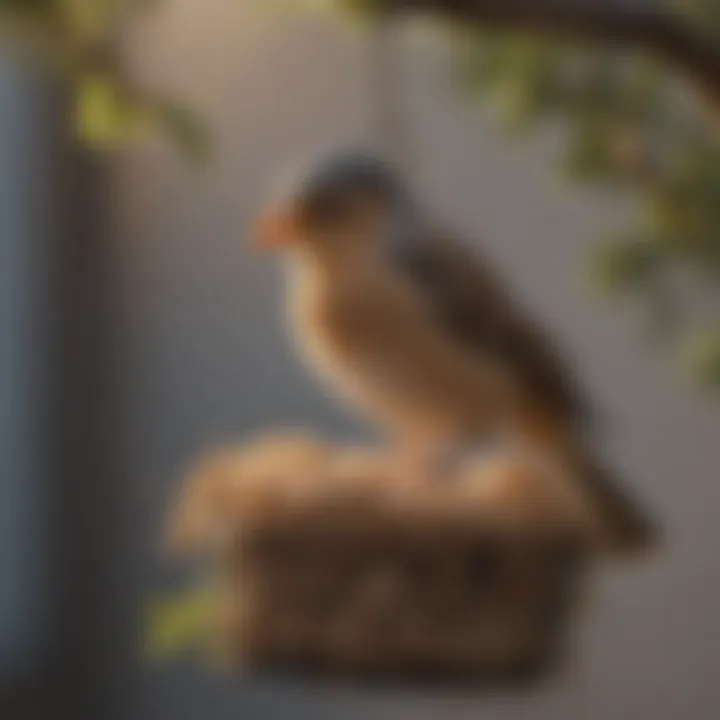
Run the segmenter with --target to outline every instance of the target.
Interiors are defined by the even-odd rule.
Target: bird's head
[[[373,231],[393,216],[406,200],[406,189],[390,163],[364,152],[342,152],[332,154],[314,162],[302,169],[269,205],[257,224],[256,240],[259,247],[270,249],[297,247],[313,250],[334,249],[357,245],[376,235]]]

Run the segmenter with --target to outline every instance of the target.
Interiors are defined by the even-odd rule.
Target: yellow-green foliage
[[[667,65],[640,52],[590,46],[541,34],[473,31],[461,35],[460,70],[467,90],[491,101],[514,136],[542,126],[546,121],[565,124],[568,139],[562,165],[573,181],[639,199],[636,220],[602,242],[590,260],[590,274],[604,290],[645,306],[651,336],[684,346],[702,347],[692,355],[704,358],[691,364],[707,387],[720,391],[720,152],[720,133],[715,110]],[[720,43],[720,16],[717,2],[696,0],[681,7],[688,17],[678,16],[678,22],[697,23],[698,41]]]
[[[143,91],[126,74],[115,52],[114,44],[125,23],[155,0],[0,0],[0,29],[3,37],[29,49],[72,88],[75,99],[75,124],[79,137],[92,148],[106,150],[122,142],[158,128],[164,131],[186,155],[194,159],[203,157],[208,147],[208,138],[201,122],[182,104],[156,93]]]
[[[147,656],[152,660],[161,660],[201,646],[208,636],[213,611],[215,607],[215,593],[206,587],[197,587],[167,595],[152,602],[147,609],[146,618],[146,634],[145,641]]]

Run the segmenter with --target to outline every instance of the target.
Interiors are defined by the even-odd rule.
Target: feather
[[[531,321],[499,281],[493,269],[474,252],[449,237],[436,233],[411,238],[408,233],[399,233],[391,245],[391,260],[425,299],[438,321],[455,341],[484,358],[491,357],[510,370],[530,400],[553,410],[556,416],[575,423],[586,423],[593,417],[589,405],[580,391],[569,367],[538,325]]]

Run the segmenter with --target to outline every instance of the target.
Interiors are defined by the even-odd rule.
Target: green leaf
[[[57,9],[57,0],[0,0],[0,13],[6,12],[19,13],[36,16],[47,16],[55,13]]]
[[[91,73],[79,79],[76,94],[76,124],[78,132],[84,141],[93,148],[106,150],[113,148],[118,144],[138,135],[138,133],[147,128],[150,120],[148,108],[140,103],[134,102],[118,87],[110,76]]]
[[[591,259],[590,270],[591,278],[595,285],[608,294],[627,293],[648,286],[649,281],[654,279],[662,264],[663,257],[659,246],[650,240],[639,238],[615,239],[599,247]]]
[[[604,130],[600,124],[588,120],[575,128],[573,140],[567,152],[565,160],[565,171],[573,180],[597,181],[606,179],[611,163],[611,156]]]
[[[147,610],[146,625],[146,652],[151,659],[163,659],[199,645],[208,634],[215,605],[215,595],[206,589],[197,589],[179,593],[154,601]]]
[[[200,118],[187,107],[174,101],[164,101],[156,104],[154,110],[154,117],[182,153],[189,159],[195,161],[205,161],[210,154],[210,138],[207,128]]]
[[[471,40],[463,44],[463,51],[459,67],[460,80],[475,93],[487,93],[505,78],[507,66],[506,59],[507,55],[505,46],[502,40],[491,34],[487,33],[477,37],[473,36]]]
[[[209,136],[203,123],[186,107],[175,101],[136,98],[118,87],[110,75],[89,73],[78,82],[77,99],[77,128],[82,139],[91,147],[102,150],[110,150],[127,141],[138,138],[154,129],[159,129],[166,133],[184,155],[194,161],[205,160],[209,150]]]

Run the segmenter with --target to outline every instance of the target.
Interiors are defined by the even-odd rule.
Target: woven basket
[[[592,555],[583,505],[561,478],[527,458],[505,451],[466,462],[453,477],[402,480],[397,463],[387,452],[331,447],[306,438],[275,438],[234,450],[216,453],[201,462],[191,476],[173,523],[173,542],[183,552],[202,550],[218,563],[225,591],[216,612],[217,637],[227,657],[249,670],[379,680],[457,681],[474,683],[536,679],[545,675],[561,658],[576,601]]]

